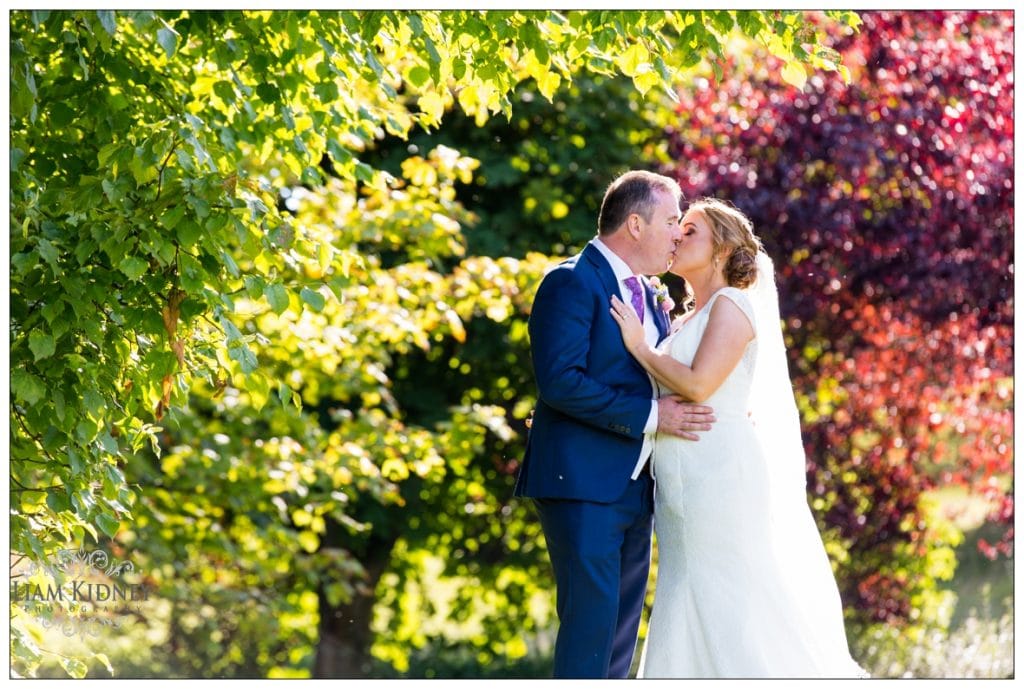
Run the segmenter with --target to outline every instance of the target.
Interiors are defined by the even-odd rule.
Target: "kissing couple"
[[[849,653],[835,578],[806,499],[805,459],[782,335],[773,266],[746,216],[727,202],[702,198],[681,211],[682,192],[675,179],[636,169],[615,179],[605,193],[598,220],[598,235],[579,253],[548,272],[538,289],[528,324],[538,400],[514,494],[531,498],[537,507],[556,580],[559,624],[553,674],[561,678],[626,678],[632,665],[650,568],[652,527],[657,536],[659,559],[655,595],[638,677],[804,678],[866,676]],[[693,309],[671,322],[664,294],[656,294],[646,276],[668,271],[684,278],[694,299]]]

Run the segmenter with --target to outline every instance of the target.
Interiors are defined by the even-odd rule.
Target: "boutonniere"
[[[675,303],[669,294],[668,287],[662,283],[658,277],[654,276],[649,279],[650,284],[653,290],[656,304],[666,313],[671,312],[675,307]]]

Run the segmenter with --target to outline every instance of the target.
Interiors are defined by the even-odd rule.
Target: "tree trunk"
[[[323,584],[318,592],[320,618],[319,629],[320,633],[313,673],[313,678],[365,678],[369,672],[370,648],[372,641],[371,627],[376,585],[389,560],[390,549],[381,549],[384,553],[362,563],[366,573],[366,579],[358,584],[352,600],[333,607],[328,600]]]

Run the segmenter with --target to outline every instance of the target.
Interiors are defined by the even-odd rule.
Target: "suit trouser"
[[[653,479],[644,471],[636,480],[630,481],[623,496],[610,504],[558,499],[536,499],[536,503],[555,575],[557,588],[557,608],[560,624],[556,642],[554,676],[558,678],[626,678],[632,663],[650,566],[653,499]]]

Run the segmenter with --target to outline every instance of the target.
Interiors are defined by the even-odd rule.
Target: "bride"
[[[718,422],[696,442],[659,435],[654,449],[655,521],[659,560],[655,597],[639,672],[640,677],[843,677],[866,676],[849,654],[840,601],[832,570],[806,500],[804,453],[781,332],[773,266],[744,214],[718,199],[701,199],[689,206],[681,224],[683,236],[670,271],[685,278],[695,298],[694,308],[676,322],[671,333],[656,349],[647,344],[637,313],[613,296],[612,313],[620,325],[626,347],[656,380],[661,394],[673,394],[712,406]]]

